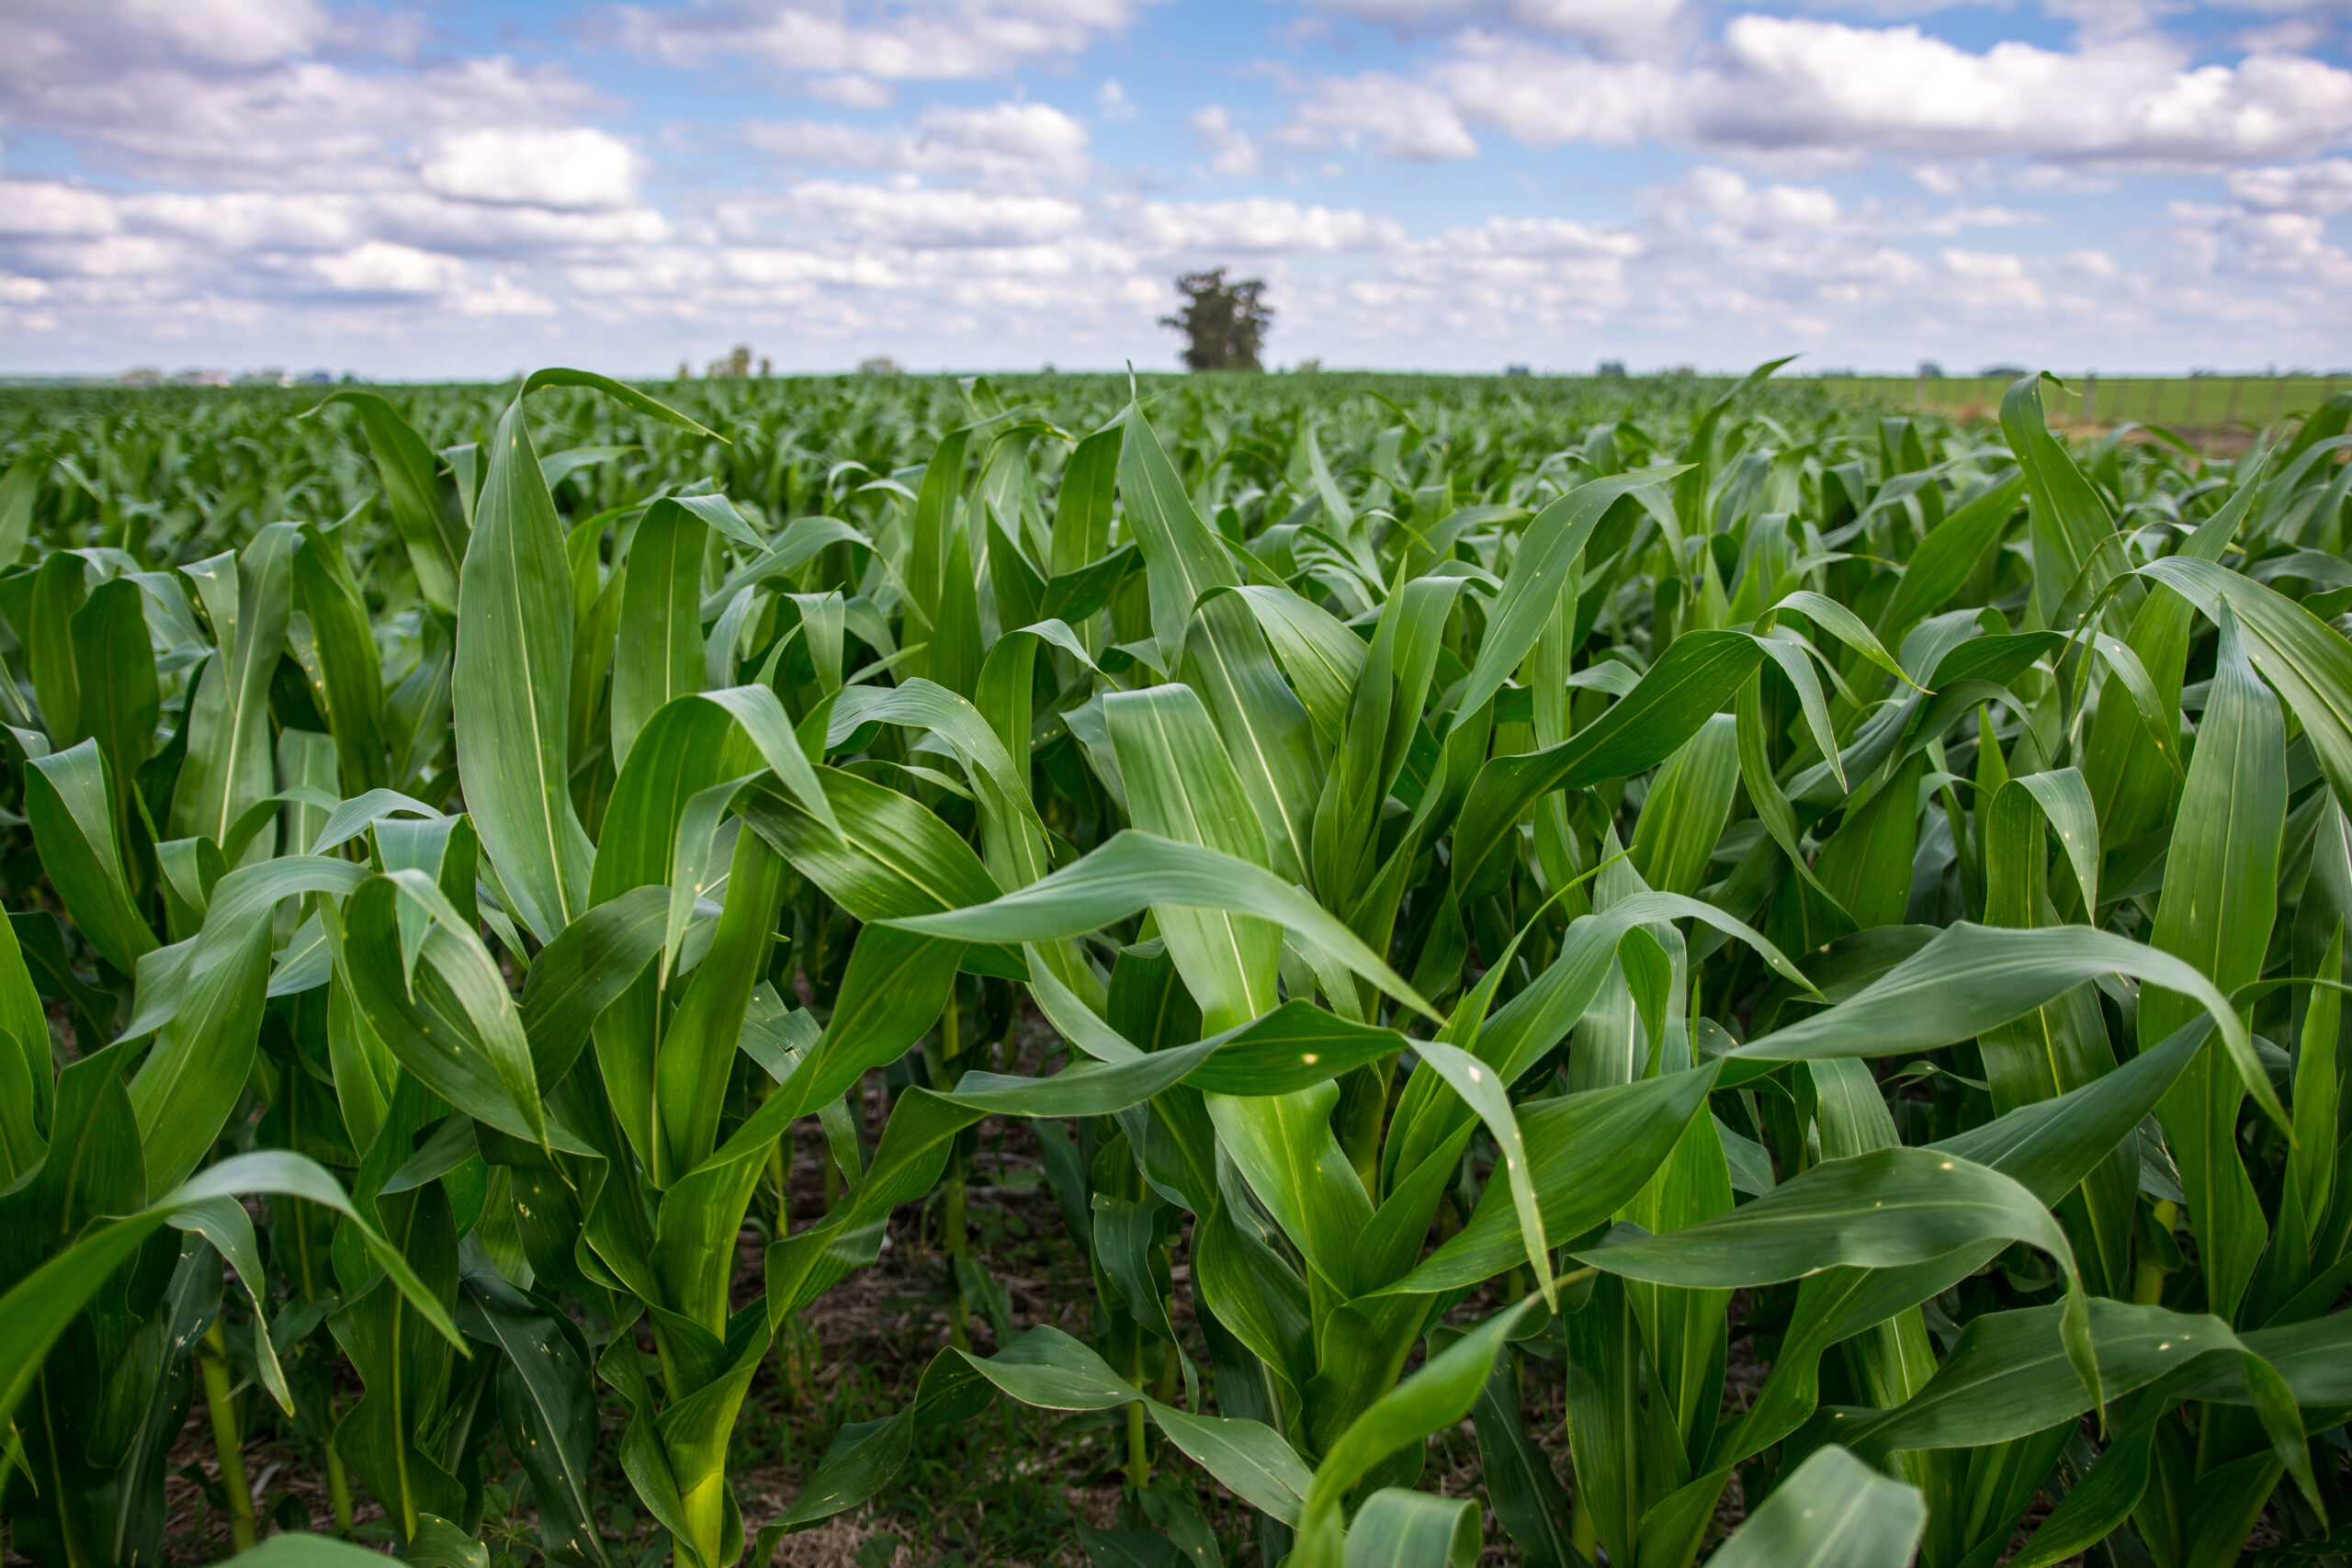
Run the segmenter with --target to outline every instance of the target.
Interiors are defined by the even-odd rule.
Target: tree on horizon
[[[1252,278],[1227,284],[1224,266],[1182,276],[1175,284],[1185,301],[1177,314],[1160,319],[1160,324],[1184,333],[1188,341],[1181,357],[1189,370],[1261,370],[1260,356],[1264,333],[1275,312],[1263,299],[1264,281]]]

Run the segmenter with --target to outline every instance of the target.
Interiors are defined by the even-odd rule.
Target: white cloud
[[[469,58],[417,69],[359,70],[305,53],[319,39],[301,22],[307,8],[256,0],[11,0],[7,48],[0,48],[0,100],[14,132],[51,134],[71,144],[85,166],[163,184],[334,190],[403,183],[412,176],[398,155],[411,144],[485,127],[553,127],[577,120],[602,101],[559,66],[523,67],[506,57]],[[182,29],[211,39],[212,52],[198,55],[175,39]],[[171,27],[153,19],[165,10],[182,20]]]
[[[1251,139],[1234,125],[1229,111],[1221,105],[1210,104],[1194,112],[1189,121],[1196,143],[1211,154],[1210,171],[1225,178],[1244,179],[1256,175],[1259,166],[1258,152]]]
[[[397,240],[455,254],[497,257],[544,252],[568,253],[659,244],[673,238],[673,225],[659,210],[642,206],[588,211],[567,211],[526,206],[495,206],[457,202],[418,193],[401,193],[371,198],[360,211],[358,221]]]
[[[2352,211],[2352,160],[2334,158],[2291,165],[2261,167],[2230,172],[2223,182],[2227,194],[2235,201],[2249,207],[2330,216]]]
[[[1703,224],[1727,240],[1767,239],[1836,228],[1841,220],[1842,207],[1832,194],[1820,187],[1776,184],[1758,188],[1733,171],[1702,165],[1684,176],[1663,195],[1665,207],[1677,220]]]
[[[120,8],[123,18],[167,43],[175,52],[194,60],[229,65],[254,65],[308,51],[327,30],[328,17],[312,0],[125,0]]]
[[[1082,123],[1045,104],[1014,101],[975,109],[940,108],[928,111],[918,120],[909,165],[917,169],[967,175],[984,180],[1029,179],[1069,183],[1081,181],[1087,174],[1089,134]]]
[[[718,63],[747,63],[812,86],[824,82],[863,105],[888,100],[888,83],[977,79],[999,75],[1032,61],[1070,58],[1129,26],[1136,9],[1129,0],[948,0],[935,5],[872,11],[839,0],[725,0],[687,10],[618,5],[606,13],[598,30],[613,42],[669,65],[699,67]]]
[[[2008,40],[1976,53],[1911,26],[1868,28],[1807,18],[1746,14],[1726,24],[1720,49],[1688,65],[1646,59],[1614,61],[1548,48],[1491,28],[1463,32],[1453,55],[1428,73],[1460,114],[1496,125],[1533,147],[1579,142],[1621,146],[1649,140],[1769,152],[2026,157],[2121,165],[2208,167],[2312,152],[2352,131],[2352,72],[2293,54],[2253,54],[2233,64],[2193,64],[2182,45],[2148,31],[2093,39],[2071,52]]]
[[[2038,311],[2047,304],[2047,294],[2030,272],[2023,258],[2013,254],[1948,248],[1939,254],[1948,286],[1939,291],[1939,297],[1965,311],[2005,316]]]
[[[2297,56],[2256,55],[2235,66],[2188,67],[2177,45],[2144,37],[2069,54],[2010,41],[1974,54],[1912,27],[1873,29],[1800,19],[1747,16],[1726,26],[1724,42],[1736,69],[1763,96],[1726,99],[1702,119],[1719,136],[1773,143],[1834,144],[1840,139],[1881,149],[2199,163],[2277,155],[2322,142],[2352,129],[2352,73]]]
[[[1145,248],[1162,253],[1231,252],[1248,254],[1374,250],[1402,243],[1406,232],[1395,220],[1352,209],[1335,209],[1262,197],[1231,201],[1179,204],[1150,201],[1138,209],[1133,230]]]
[[[560,210],[594,210],[624,206],[634,197],[640,161],[628,144],[599,130],[578,127],[561,130],[493,129],[460,132],[444,137],[420,168],[424,186],[436,194],[468,201],[546,208]]]
[[[1322,79],[1297,107],[1292,121],[1282,133],[1283,140],[1298,146],[1366,148],[1395,159],[1445,161],[1473,158],[1479,151],[1451,98],[1437,89],[1378,71],[1350,77]]]
[[[459,289],[453,300],[458,311],[469,316],[545,316],[556,314],[557,307],[544,297],[512,281],[505,274],[497,274],[483,287]]]
[[[0,182],[0,235],[53,238],[89,238],[114,232],[119,225],[111,199],[99,193],[48,180]]]
[[[1307,0],[1317,10],[1356,17],[1406,29],[1467,24],[1507,25],[1578,40],[1613,53],[1655,50],[1677,34],[1685,11],[1682,0]]]
[[[1136,118],[1138,110],[1126,95],[1120,83],[1114,79],[1105,79],[1095,95],[1096,111],[1099,117],[1107,121],[1127,121]]]
[[[1057,197],[986,194],[966,190],[896,189],[829,181],[811,181],[791,191],[791,205],[801,213],[864,240],[923,249],[1035,244],[1075,234],[1085,225],[1086,212],[1078,203]]]
[[[804,120],[749,122],[741,128],[744,140],[751,147],[791,164],[827,167],[886,168],[902,165],[907,154],[907,138],[832,121]]]
[[[347,198],[289,196],[269,192],[186,193],[155,191],[118,198],[112,204],[120,216],[109,220],[224,252],[342,250],[359,243],[365,230],[356,201]]]
[[[1089,171],[1089,133],[1083,124],[1048,105],[1028,102],[1007,102],[978,108],[940,107],[925,112],[909,130],[879,131],[831,122],[809,120],[754,122],[743,127],[744,141],[758,150],[802,167],[856,167],[964,176],[984,185],[1072,185],[1083,180]]]
[[[1547,147],[1568,141],[1616,146],[1678,134],[1686,80],[1671,68],[1645,62],[1619,64],[1530,46],[1497,34],[1465,34],[1458,57],[1436,68],[1431,78],[1464,115],[1496,126],[1530,146]]]
[[[380,241],[370,241],[344,254],[318,258],[312,265],[335,288],[351,294],[436,295],[453,288],[463,278],[463,264],[454,257]]]
[[[888,84],[854,71],[809,77],[799,85],[809,96],[844,107],[867,109],[888,107],[893,101],[893,93]]]

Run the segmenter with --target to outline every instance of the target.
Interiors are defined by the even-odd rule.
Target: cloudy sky
[[[1815,367],[2023,362],[2118,371],[2352,366],[2352,4],[2262,0],[2208,6],[2154,0],[6,0],[0,48],[0,372],[278,365],[380,376],[497,376],[543,362],[655,373],[748,343],[783,369],[837,369],[876,354],[921,368],[1169,367],[1173,276],[1218,263],[1269,280],[1272,362],[1462,369],[1588,368],[1600,358],[1724,368],[1800,349]]]

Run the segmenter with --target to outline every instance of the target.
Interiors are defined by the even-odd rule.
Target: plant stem
[[[2160,1304],[2166,1271],[2151,1248],[2144,1248],[2135,1265],[2132,1298],[2134,1304],[2146,1305]],[[2177,1222],[2177,1206],[2171,1201],[2159,1200],[2153,1206],[2152,1225],[2164,1232],[2170,1233]]]
[[[328,1482],[334,1518],[338,1531],[346,1534],[353,1529],[353,1502],[347,1472],[337,1450],[331,1440],[326,1444],[326,1460]]]
[[[222,1331],[217,1317],[203,1337],[199,1361],[220,1469],[220,1484],[226,1495],[235,1551],[242,1552],[252,1549],[257,1541],[256,1525],[243,1461]]]
[[[1125,1469],[1129,1487],[1137,1494],[1148,1487],[1149,1469],[1146,1445],[1146,1418],[1143,1404],[1138,1401],[1126,1406],[1128,1455]],[[1130,1342],[1129,1371],[1130,1382],[1139,1386],[1142,1382],[1143,1366],[1142,1344],[1143,1331],[1140,1325],[1130,1322],[1129,1325]]]
[[[967,1256],[966,1156],[961,1134],[954,1142],[941,1188],[941,1249],[949,1265],[947,1305],[951,1343],[957,1349],[969,1349],[968,1307],[953,1259]],[[952,991],[939,1025],[937,1061],[927,1065],[937,1086],[951,1089],[962,1075],[959,1008]]]

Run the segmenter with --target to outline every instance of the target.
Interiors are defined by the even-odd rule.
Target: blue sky
[[[656,373],[748,343],[782,370],[835,370],[885,354],[915,369],[1169,367],[1174,275],[1218,264],[1269,282],[1272,362],[1424,368],[1735,367],[1796,350],[1815,368],[2025,363],[2119,371],[2352,367],[2352,63],[2346,0],[2193,6],[2165,0],[10,0],[0,57],[0,372],[280,366],[379,376],[497,376],[543,362]]]

